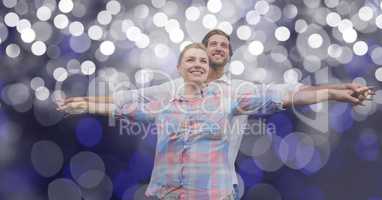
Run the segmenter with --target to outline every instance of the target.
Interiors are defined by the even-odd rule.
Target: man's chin
[[[216,69],[221,68],[225,66],[227,62],[225,61],[218,61],[216,62],[212,62],[210,63],[210,67]]]

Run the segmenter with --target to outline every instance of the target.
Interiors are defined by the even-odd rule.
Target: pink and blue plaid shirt
[[[116,114],[137,120],[148,119],[155,120],[158,134],[154,166],[150,182],[146,192],[146,196],[154,196],[162,198],[172,191],[181,191],[180,199],[222,199],[232,193],[232,175],[228,156],[229,148],[229,140],[225,130],[234,116],[244,114],[261,114],[272,113],[282,109],[282,103],[280,94],[268,88],[260,90],[227,96],[226,90],[230,87],[215,87],[211,85],[202,90],[200,97],[188,99],[179,94],[169,102],[159,101],[154,101],[144,104],[134,102],[126,104],[116,109]]]

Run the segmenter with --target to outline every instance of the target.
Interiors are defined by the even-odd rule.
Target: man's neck
[[[210,71],[208,75],[207,82],[211,82],[216,80],[220,78],[224,75],[224,66],[221,66],[217,67],[210,67]]]

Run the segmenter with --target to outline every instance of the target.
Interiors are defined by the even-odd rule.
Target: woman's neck
[[[190,98],[201,97],[202,93],[203,85],[204,85],[203,83],[187,82],[186,81],[184,91],[185,97]]]

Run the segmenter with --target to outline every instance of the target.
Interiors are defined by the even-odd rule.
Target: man
[[[207,33],[202,42],[207,48],[207,52],[210,62],[210,68],[207,81],[208,80],[209,84],[214,84],[218,86],[231,88],[229,92],[241,93],[245,93],[255,87],[261,88],[265,85],[255,85],[246,81],[230,79],[229,75],[225,74],[225,65],[229,62],[233,52],[229,35],[222,31],[216,29]],[[148,102],[156,100],[162,100],[166,98],[170,99],[176,95],[177,87],[182,86],[184,81],[180,78],[160,85],[142,89],[126,91],[126,90],[117,92],[111,97],[89,97],[85,99],[91,102],[100,102],[113,103],[118,106],[122,106],[127,102],[133,101]],[[342,91],[348,95],[344,95],[338,100],[343,101],[350,102],[356,105],[359,104],[366,99],[366,95],[360,94],[359,91],[362,86],[357,84],[347,84],[316,86],[304,86],[300,84],[289,85],[287,84],[279,84],[277,85],[270,85],[271,89],[279,92],[281,96],[287,96],[292,92],[296,92],[300,90],[305,90],[316,91],[328,89],[335,90],[344,90]],[[233,117],[232,123],[234,124],[239,123],[241,126],[231,126],[230,133],[225,133],[230,136],[229,156],[230,168],[232,172],[233,185],[235,192],[235,198],[239,199],[237,186],[238,182],[234,164],[238,153],[244,130],[239,128],[247,122],[247,115]],[[65,102],[81,101],[84,99],[82,98],[69,98]]]

